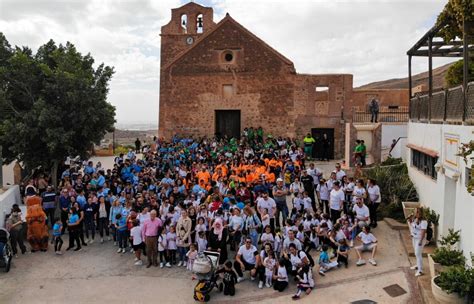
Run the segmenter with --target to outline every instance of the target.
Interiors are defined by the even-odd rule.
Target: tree
[[[115,108],[107,102],[108,84],[114,72],[112,67],[101,64],[94,69],[94,60],[90,54],[84,56],[70,43],[58,45],[52,40],[39,48],[36,55],[27,47],[11,49],[4,36],[0,32],[0,109],[6,109],[0,116],[0,143],[3,147],[3,159],[8,163],[14,160],[20,160],[28,171],[39,166],[51,170],[54,184],[56,182],[58,165],[69,155],[78,155],[88,158],[88,152],[93,143],[98,143],[107,131],[111,131],[115,122]]]
[[[463,60],[459,60],[449,67],[445,76],[445,80],[447,85],[449,88],[457,86],[462,84],[463,82]],[[469,77],[468,82],[473,81],[474,81],[474,62],[470,61],[469,64]]]
[[[446,26],[441,29],[440,33],[446,42],[453,40],[457,37],[462,38],[463,36],[463,24],[464,20],[469,21],[474,21],[474,4],[472,0],[449,0],[442,12],[438,15],[436,24],[439,25],[445,24]]]

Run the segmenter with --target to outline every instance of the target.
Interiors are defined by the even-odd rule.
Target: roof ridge
[[[160,69],[164,70],[168,69],[172,65],[182,58],[188,53],[192,50],[209,36],[213,33],[219,28],[227,21],[232,22],[245,32],[262,44],[271,51],[283,61],[287,64],[293,65],[293,62],[280,53],[246,28],[239,23],[231,17],[229,13],[225,13],[227,15],[212,28],[197,39],[193,46],[187,49],[182,52],[171,61]]]

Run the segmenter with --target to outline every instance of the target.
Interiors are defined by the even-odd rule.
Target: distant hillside
[[[395,79],[391,79],[383,81],[375,82],[364,85],[357,89],[408,89],[408,76],[407,78]],[[444,80],[445,75],[448,69],[453,63],[450,63],[437,68],[433,70],[433,88],[445,87]],[[413,76],[412,75],[413,87],[423,84],[428,85],[428,72],[424,72]]]

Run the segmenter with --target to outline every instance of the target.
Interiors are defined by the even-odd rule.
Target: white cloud
[[[397,77],[406,77],[407,65],[406,51],[429,29],[438,13],[442,10],[446,0],[406,1],[393,0],[389,1],[375,0],[358,1],[264,0],[197,0],[204,5],[214,7],[216,23],[228,12],[235,19],[294,62],[298,73],[354,73],[354,86],[374,81]],[[160,28],[168,22],[171,16],[171,9],[189,1],[182,0],[0,0],[0,29],[13,45],[27,45],[35,49],[52,38],[59,44],[70,40],[83,53],[91,53],[98,63],[102,62],[115,67],[116,73],[111,83],[109,101],[117,107],[117,119],[119,123],[134,122],[156,122],[158,115],[160,41]],[[426,71],[427,65],[426,60],[414,60],[414,72]],[[435,64],[442,64],[446,61],[438,60]]]

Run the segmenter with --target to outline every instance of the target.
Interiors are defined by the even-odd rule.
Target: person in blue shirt
[[[100,171],[98,172],[97,183],[97,187],[99,188],[104,186],[105,181],[106,181],[102,171]]]
[[[70,209],[70,213],[68,221],[67,221],[69,233],[69,245],[67,249],[66,248],[67,251],[73,248],[76,242],[77,246],[74,250],[74,251],[78,251],[82,250],[80,239],[79,230],[79,215],[77,210],[74,206]]]
[[[69,214],[70,203],[70,199],[69,199],[67,190],[63,189],[60,196],[59,201],[61,210],[61,214],[62,230],[62,234],[66,233],[65,232],[66,227],[68,227],[67,222]]]
[[[79,192],[78,196],[76,197],[76,201],[79,205],[81,209],[83,209],[85,204],[87,203],[87,202],[86,198],[84,194],[84,190],[82,188]]]
[[[61,250],[62,244],[63,246],[63,241],[61,237],[62,224],[60,218],[56,218],[55,220],[55,224],[53,226],[53,231],[54,245],[55,253],[59,255],[63,254],[62,253]]]
[[[93,165],[93,162],[91,161],[90,160],[86,166],[85,166],[84,170],[84,174],[92,175],[96,171]]]
[[[115,225],[117,232],[117,240],[119,248],[116,253],[121,253],[119,252],[125,253],[127,244],[126,240],[127,234],[127,228],[126,217],[121,214],[117,214],[116,217],[116,221]]]

